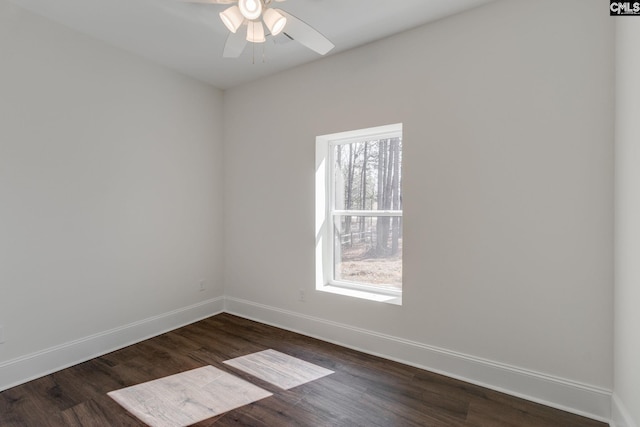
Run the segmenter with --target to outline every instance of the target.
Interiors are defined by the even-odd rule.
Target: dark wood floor
[[[271,392],[273,396],[202,422],[195,426],[383,426],[492,426],[543,427],[606,426],[601,423],[428,372],[347,349],[227,314],[221,314],[0,393],[0,426],[140,426],[144,425],[107,396],[106,392],[206,365],[210,365],[241,377]],[[223,364],[224,360],[271,348],[333,370],[334,374],[286,391]]]

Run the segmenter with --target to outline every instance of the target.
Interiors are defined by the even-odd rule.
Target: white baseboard
[[[377,356],[427,370],[566,411],[608,423],[611,418],[611,391],[604,389],[463,354],[327,320],[231,297],[226,297],[225,312],[288,330]]]
[[[218,297],[156,316],[80,339],[1,363],[0,364],[0,391],[8,389],[12,387],[94,358],[200,320],[224,312],[224,297]]]
[[[612,406],[611,427],[639,427],[634,421],[623,403],[615,393],[614,393],[612,397]]]

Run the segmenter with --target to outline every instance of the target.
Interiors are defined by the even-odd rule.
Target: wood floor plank
[[[196,427],[283,427],[292,426],[315,427],[393,426],[466,427],[606,427],[605,424],[446,377],[373,356],[228,314],[221,314],[128,347],[0,393],[0,427],[145,426],[106,394],[111,391],[209,365],[246,380],[270,392],[272,396],[195,424]],[[331,375],[285,390],[227,365],[224,361],[268,349],[272,349],[333,371]]]
[[[102,427],[107,426],[138,427],[145,425],[130,414],[122,412],[120,407],[114,402],[110,402],[106,400],[99,402],[95,400],[87,400],[62,412],[62,421],[65,426],[70,427]]]
[[[51,382],[50,378],[44,377],[21,386],[10,389],[1,393],[3,403],[0,407],[0,426],[7,427],[41,426],[45,427],[49,426],[54,427],[61,425],[60,412],[50,401],[47,391],[47,387]],[[35,396],[39,398],[32,398]]]

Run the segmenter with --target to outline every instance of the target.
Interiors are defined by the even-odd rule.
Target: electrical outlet
[[[299,301],[304,302],[305,300],[305,290],[303,289],[299,289]]]
[[[200,280],[199,285],[199,289],[200,291],[204,291],[206,288],[205,284],[205,280]]]
[[[0,344],[4,343],[5,341],[4,326],[0,325]]]

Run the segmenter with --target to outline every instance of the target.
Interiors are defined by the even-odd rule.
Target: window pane
[[[336,210],[402,210],[402,138],[397,137],[377,140],[334,145],[332,154],[334,165],[334,205]]]
[[[334,216],[334,223],[334,280],[339,281],[354,282],[360,284],[401,290],[402,286],[402,217],[350,216]]]

